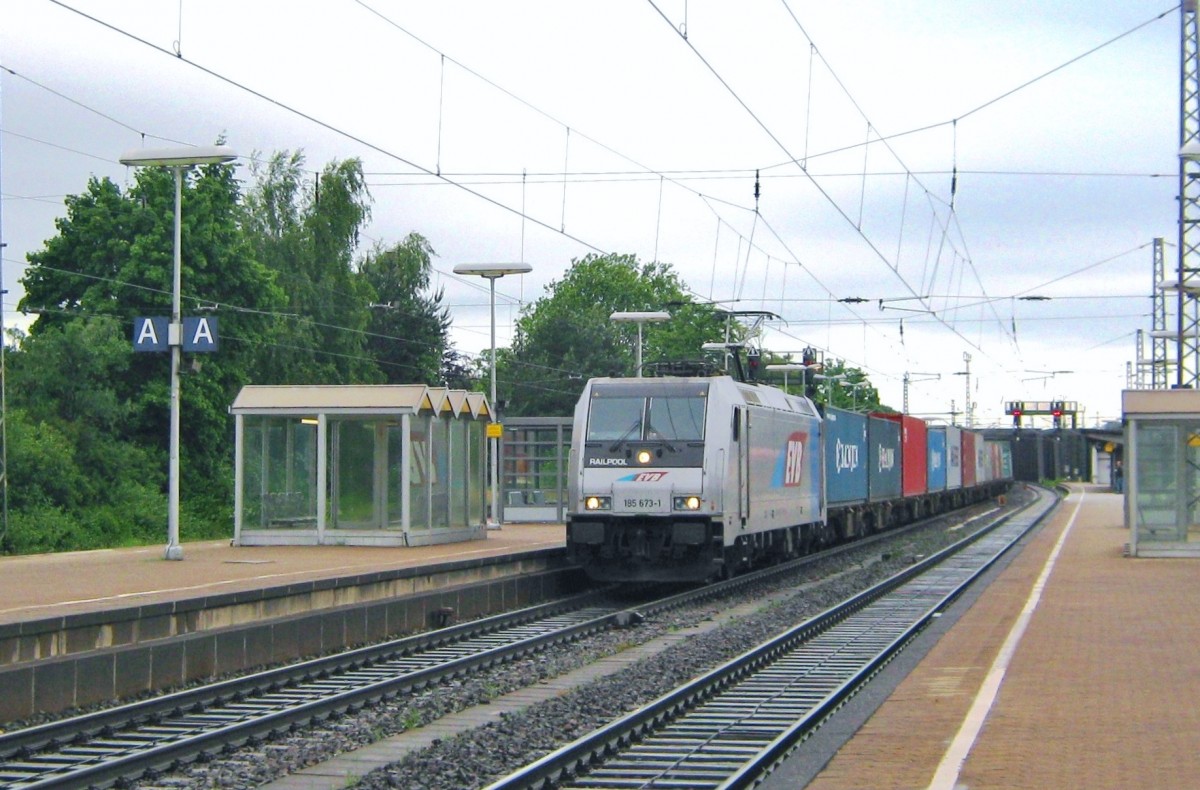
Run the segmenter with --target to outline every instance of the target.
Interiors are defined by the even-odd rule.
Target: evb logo
[[[796,432],[790,435],[787,441],[785,451],[785,460],[783,482],[783,486],[797,486],[801,484],[803,475],[803,463],[805,450],[804,445],[806,438],[805,434]]]

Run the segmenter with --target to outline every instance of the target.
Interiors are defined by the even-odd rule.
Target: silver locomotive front
[[[706,431],[711,379],[634,379],[593,379],[585,389],[575,413],[571,463],[567,542],[569,553],[593,578],[606,581],[703,581],[718,571],[721,554],[721,514],[720,485],[713,485],[713,469],[706,470]]]

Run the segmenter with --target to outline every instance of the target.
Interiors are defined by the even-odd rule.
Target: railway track
[[[793,750],[963,590],[1044,516],[1056,500],[1044,491],[1030,506],[845,602],[742,655],[678,689],[489,786],[486,790],[638,788],[738,788],[751,786]]]
[[[422,690],[440,682],[532,654],[551,645],[629,624],[646,615],[726,593],[828,556],[827,552],[654,601],[616,602],[594,593],[466,623],[347,652],[0,735],[0,788],[66,788],[105,787],[177,769],[188,762],[209,757],[315,722],[354,712],[371,703]]]
[[[916,525],[718,583],[651,601],[612,601],[602,591],[467,623],[93,713],[0,735],[0,788],[63,788],[106,787],[176,770],[189,762],[207,759],[312,723],[351,713],[376,702],[419,691],[444,681],[526,656],[552,645],[636,622],[639,618],[708,598],[718,598],[737,589],[835,555],[903,534]]]
[[[287,730],[433,685],[444,679],[531,653],[557,641],[579,638],[624,622],[623,606],[603,603],[594,593],[280,668],[53,723],[0,735],[0,786],[7,788],[43,788],[102,787],[137,778]]]

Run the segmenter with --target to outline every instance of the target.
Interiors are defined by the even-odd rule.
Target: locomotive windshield
[[[622,384],[593,387],[587,430],[587,441],[701,441],[704,437],[704,422],[707,397],[707,386],[693,385],[687,387],[656,385],[648,386]]]

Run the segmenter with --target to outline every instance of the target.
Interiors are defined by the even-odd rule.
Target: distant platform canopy
[[[486,425],[492,413],[484,393],[416,385],[335,386],[331,385],[275,386],[250,385],[241,390],[230,409],[235,418],[235,543],[242,545],[425,545],[486,537]]]

